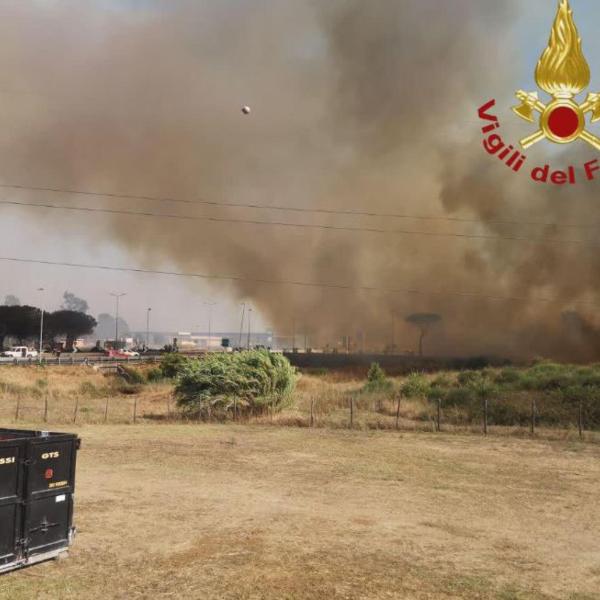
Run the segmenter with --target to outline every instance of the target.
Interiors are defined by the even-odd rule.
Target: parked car
[[[37,350],[31,349],[25,346],[15,346],[10,348],[10,350],[3,352],[2,355],[3,357],[12,358],[34,358],[38,356]]]

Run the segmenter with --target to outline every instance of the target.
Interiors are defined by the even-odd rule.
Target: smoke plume
[[[20,192],[14,198],[184,214],[439,233],[495,235],[524,238],[586,239],[592,232],[529,223],[590,223],[593,188],[550,190],[517,176],[482,151],[477,107],[495,96],[504,134],[514,142],[522,132],[507,111],[520,74],[513,67],[522,59],[510,38],[520,3],[473,0],[399,2],[395,0],[256,0],[231,3],[184,0],[129,3],[63,1],[6,4],[0,13],[0,81],[2,181],[128,194],[321,208],[357,209],[418,216],[439,215],[475,219],[471,222],[308,214],[79,198]],[[67,232],[79,227],[98,240],[109,238],[127,248],[138,265],[245,277],[247,281],[219,285],[219,292],[247,299],[269,316],[277,332],[308,331],[311,345],[324,345],[348,335],[378,349],[395,339],[401,350],[415,348],[418,332],[403,322],[406,315],[419,312],[441,314],[444,322],[428,338],[429,349],[441,354],[501,353],[522,356],[537,354],[586,359],[598,355],[591,315],[582,314],[586,334],[566,336],[563,313],[594,301],[600,263],[593,248],[573,244],[334,231],[107,216],[104,221],[84,215],[68,222]],[[411,292],[357,291],[251,283],[251,279],[310,281]],[[590,160],[586,147],[575,155],[571,146],[568,154],[551,157],[556,166]],[[44,211],[30,214],[63,225],[65,215]],[[545,163],[544,149],[532,151],[529,160]],[[248,118],[239,111],[246,103],[254,109]]]

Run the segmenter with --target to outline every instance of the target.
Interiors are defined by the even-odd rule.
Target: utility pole
[[[251,324],[252,312],[253,312],[252,308],[248,308],[248,330],[247,345],[247,349],[250,350],[251,344]]]
[[[149,347],[149,342],[150,322],[150,316],[152,309],[151,307],[147,308],[146,331],[146,349],[150,348]]]
[[[242,348],[243,338],[244,323],[245,315],[246,304],[245,302],[241,304],[242,308],[242,313],[240,329],[239,340],[239,348]]]
[[[126,293],[111,293],[110,295],[115,298],[116,303],[115,334],[115,350],[117,350],[118,340],[118,333],[119,311],[119,304],[120,298],[126,296]]]
[[[42,297],[40,304],[41,304],[40,313],[40,326],[39,347],[39,362],[42,363],[43,344],[43,340],[44,318],[44,297],[43,299],[44,288],[38,288],[38,291],[41,293]]]
[[[210,351],[212,334],[212,308],[218,304],[215,302],[204,302],[203,304],[208,307],[208,313],[209,311],[208,320],[208,334],[207,351]]]

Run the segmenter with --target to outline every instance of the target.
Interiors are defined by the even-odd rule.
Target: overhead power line
[[[513,241],[542,245],[555,244],[600,247],[600,244],[581,240],[553,238],[533,238],[522,236],[506,236],[483,234],[468,234],[375,228],[314,224],[304,224],[276,221],[267,221],[252,219],[238,219],[223,217],[182,215],[118,209],[83,207],[75,207],[55,204],[24,202],[1,200],[0,205],[48,209],[96,214],[107,214],[125,216],[133,216],[149,218],[169,219],[183,221],[198,221],[218,223],[237,224],[261,226],[334,231],[358,233],[364,233],[445,238],[457,238],[496,241],[502,240]]]
[[[497,225],[552,227],[566,229],[596,229],[599,223],[579,224],[574,224],[525,220],[515,220],[496,218],[480,218],[456,217],[444,215],[419,215],[404,213],[370,211],[357,209],[316,208],[254,203],[219,202],[198,198],[193,200],[170,197],[86,191],[64,188],[32,186],[0,183],[0,189],[5,189],[75,195],[80,196],[161,203],[208,206],[222,208],[265,210],[296,213],[347,216],[379,218],[393,218],[424,221],[432,221]]]
[[[285,280],[262,278],[256,278],[231,275],[197,273],[115,266],[43,260],[4,256],[0,256],[0,261],[22,264],[30,264],[78,269],[95,270],[115,272],[145,274],[196,279],[213,280],[281,286],[291,286],[320,289],[360,292],[374,292],[386,294],[401,294],[469,298],[487,300],[526,303],[542,303],[551,304],[563,302],[561,298],[543,297],[511,296],[492,295],[475,292],[412,289],[408,288],[386,288],[375,286],[356,285],[330,282],[318,282],[295,280]],[[589,302],[573,303],[574,307],[600,308],[600,304]]]

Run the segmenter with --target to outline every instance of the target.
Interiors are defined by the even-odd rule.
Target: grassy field
[[[83,439],[79,465],[76,518],[79,533],[69,560],[49,563],[0,577],[0,598],[14,600],[179,598],[202,599],[417,599],[588,600],[600,598],[600,553],[598,549],[600,473],[600,449],[596,444],[458,435],[264,427],[242,425],[146,424],[138,427],[115,425],[85,425],[76,427]]]

